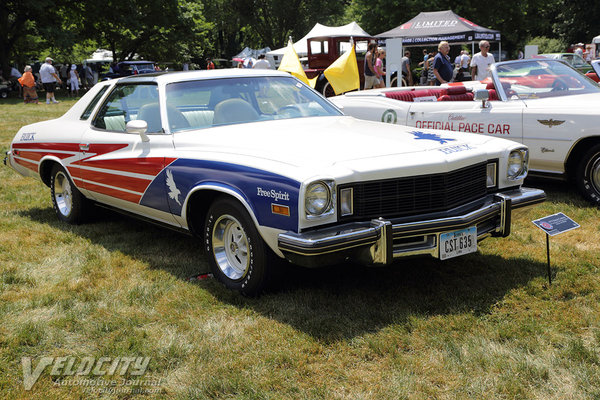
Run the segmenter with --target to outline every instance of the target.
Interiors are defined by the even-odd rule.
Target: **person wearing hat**
[[[49,57],[46,57],[45,62],[41,67],[39,72],[42,83],[46,92],[46,104],[55,103],[59,103],[55,98],[54,93],[57,81],[60,84],[62,81],[58,76],[54,67],[52,64],[53,60]]]
[[[582,43],[578,43],[575,48],[574,53],[579,55],[579,56],[583,57],[583,50],[584,44]]]
[[[77,66],[76,64],[72,64],[69,72],[70,92],[71,96],[75,96],[76,97],[78,96],[79,84],[79,75],[77,71]]]

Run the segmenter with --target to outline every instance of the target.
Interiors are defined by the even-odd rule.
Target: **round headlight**
[[[525,162],[524,157],[522,152],[518,150],[513,150],[510,154],[508,158],[508,164],[507,173],[508,177],[513,179],[518,177],[523,174],[525,167]]]
[[[331,194],[329,188],[325,183],[321,182],[316,182],[309,185],[306,190],[305,199],[305,206],[306,212],[310,215],[317,216],[322,214],[328,210],[330,206],[331,198]]]

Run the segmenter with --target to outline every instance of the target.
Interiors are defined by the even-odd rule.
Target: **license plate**
[[[440,259],[443,260],[467,254],[472,253],[477,251],[477,227],[471,227],[462,230],[446,233],[440,235]]]

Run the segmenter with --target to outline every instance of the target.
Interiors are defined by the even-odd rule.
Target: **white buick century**
[[[512,211],[544,201],[545,192],[521,187],[528,170],[528,149],[521,144],[502,139],[421,128],[401,128],[342,115],[335,106],[290,75],[274,71],[221,70],[134,76],[98,83],[61,118],[21,127],[14,139],[4,161],[21,174],[38,178],[49,187],[58,219],[68,223],[82,222],[93,203],[200,236],[214,275],[228,287],[249,295],[262,291],[280,257],[304,266],[318,266],[354,259],[368,264],[385,265],[402,256],[425,255],[446,259],[476,251],[478,241],[489,236],[507,236],[510,231]]]

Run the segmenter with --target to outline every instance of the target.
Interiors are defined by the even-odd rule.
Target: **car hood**
[[[437,172],[458,168],[488,159],[492,148],[498,153],[498,142],[503,144],[500,148],[514,147],[514,143],[506,140],[455,132],[417,129],[408,127],[361,120],[350,117],[321,117],[281,120],[226,126],[199,131],[180,132],[175,134],[175,145],[179,158],[188,152],[193,152],[195,157],[205,157],[210,153],[222,159],[229,159],[249,165],[270,163],[271,167],[283,170],[300,169],[316,174],[323,173],[346,175],[385,170],[396,176]],[[491,141],[497,145],[490,146]]]
[[[595,117],[598,113],[598,108],[600,105],[600,93],[588,93],[586,94],[576,94],[565,96],[559,96],[535,99],[527,99],[523,100],[529,109],[542,109],[548,112],[562,112],[568,110],[569,113],[574,112],[578,114],[589,114]]]

